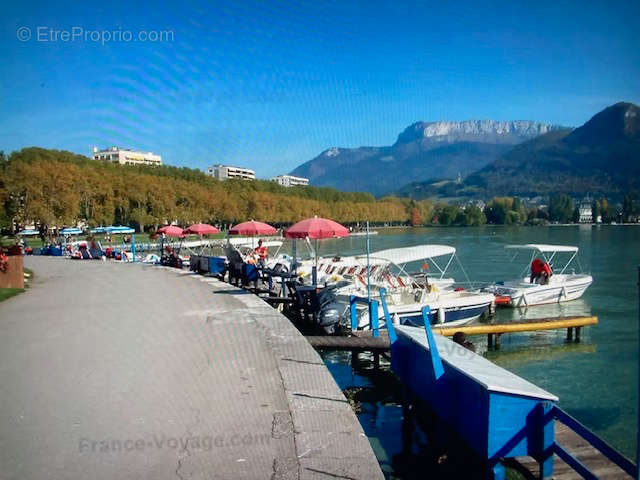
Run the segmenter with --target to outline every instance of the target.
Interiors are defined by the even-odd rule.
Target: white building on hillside
[[[98,147],[93,147],[92,156],[94,160],[105,161],[113,163],[117,163],[123,165],[149,165],[158,166],[162,165],[162,160],[161,156],[150,152],[135,151],[130,149],[126,149],[115,146],[99,151]]]
[[[246,168],[233,166],[218,164],[208,168],[207,174],[219,180],[223,180],[237,178],[248,180],[256,180],[256,175],[254,170]]]
[[[280,175],[273,178],[272,180],[285,187],[304,186],[309,185],[309,178],[300,177],[289,175]]]
[[[579,212],[579,223],[593,223],[593,217],[592,206],[590,202],[589,203],[588,198],[580,203],[578,208]]]

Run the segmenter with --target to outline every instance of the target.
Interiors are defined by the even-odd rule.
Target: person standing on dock
[[[258,265],[262,268],[264,268],[266,260],[266,259],[268,255],[267,247],[263,246],[263,242],[261,238],[258,242],[258,246],[255,250],[256,255],[257,253],[258,259]]]

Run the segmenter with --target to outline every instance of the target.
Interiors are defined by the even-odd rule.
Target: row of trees
[[[548,209],[525,206],[518,197],[496,197],[482,209],[472,205],[464,206],[388,197],[377,200],[369,193],[348,193],[329,188],[311,187],[286,188],[269,181],[216,180],[195,169],[170,167],[121,166],[96,161],[73,153],[32,147],[8,155],[0,154],[0,228],[9,229],[34,222],[44,226],[74,225],[81,220],[91,226],[115,224],[132,225],[142,230],[172,221],[184,224],[200,222],[229,224],[253,218],[278,225],[284,225],[315,215],[331,218],[345,224],[354,224],[367,220],[375,224],[448,225],[476,226],[486,224],[530,224],[578,221],[579,213],[577,206],[570,197],[563,195],[551,197]],[[618,213],[604,197],[593,201],[594,219],[600,214],[604,222],[617,219]],[[621,213],[624,221],[640,214],[640,204],[634,196],[626,196]]]
[[[347,193],[327,188],[308,187],[286,188],[269,181],[250,182],[238,180],[218,181],[196,170],[171,167],[145,167],[123,166],[99,162],[72,153],[36,148],[28,148],[0,158],[0,221],[5,229],[34,222],[46,226],[74,225],[81,220],[91,226],[115,224],[130,224],[142,229],[158,226],[172,220],[184,225],[197,222],[220,223],[234,223],[252,218],[275,224],[288,224],[313,215],[328,217],[346,224],[352,224],[366,219],[378,223],[405,223],[408,218],[408,200],[389,198],[378,200],[368,193]]]
[[[441,203],[435,205],[428,201],[411,202],[409,206],[410,210],[410,224],[415,225],[426,225],[435,224],[445,226],[453,225],[468,226],[478,226],[486,223],[498,225],[537,225],[551,222],[566,223],[578,223],[580,219],[580,205],[567,195],[558,195],[550,197],[548,208],[523,204],[519,197],[496,197],[489,201],[482,209],[474,205],[461,206]],[[613,205],[604,197],[594,200],[591,205],[592,213],[592,221],[610,222],[615,221],[636,221],[640,216],[640,203],[634,195],[630,194],[625,196],[621,211]]]

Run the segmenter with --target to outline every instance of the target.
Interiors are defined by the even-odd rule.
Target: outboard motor
[[[336,293],[337,288],[342,288],[343,284],[339,283],[324,288],[317,294],[318,306],[317,311],[314,311],[314,321],[325,333],[330,335],[335,334],[341,319],[343,306],[337,302]]]

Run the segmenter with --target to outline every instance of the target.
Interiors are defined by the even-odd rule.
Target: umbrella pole
[[[293,260],[292,269],[291,269],[294,276],[296,273],[297,255],[296,240],[297,239],[293,238],[292,251]]]
[[[315,246],[315,264],[312,271],[312,282],[314,286],[317,284],[317,275],[318,255],[318,239],[316,239]]]

